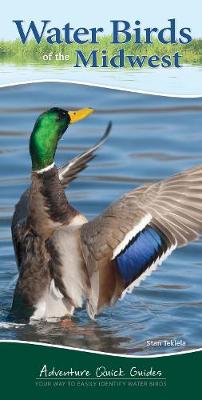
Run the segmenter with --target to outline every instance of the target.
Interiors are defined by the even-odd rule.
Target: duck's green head
[[[39,116],[36,122],[30,138],[30,153],[32,161],[32,170],[35,171],[43,169],[47,167],[53,163],[58,142],[70,124],[74,123],[86,117],[91,114],[94,110],[88,108],[77,110],[79,111],[66,111],[62,109],[54,107],[50,109]]]

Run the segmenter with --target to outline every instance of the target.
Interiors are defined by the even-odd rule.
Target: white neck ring
[[[39,170],[33,171],[39,174],[41,174],[45,172],[50,170],[50,169],[54,168],[55,164],[53,161],[53,163],[47,166],[46,167]]]

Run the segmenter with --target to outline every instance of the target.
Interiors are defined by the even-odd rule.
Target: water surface
[[[120,197],[123,193],[147,182],[152,182],[198,164],[202,162],[202,99],[180,99],[123,92],[100,88],[69,84],[49,83],[34,84],[0,89],[0,245],[0,339],[11,339],[42,342],[124,354],[149,354],[192,349],[202,347],[202,296],[201,292],[202,276],[202,244],[201,240],[176,251],[149,277],[131,294],[111,308],[106,309],[94,322],[90,321],[85,310],[77,310],[71,325],[62,328],[59,324],[41,323],[34,325],[19,325],[8,321],[7,317],[11,303],[17,272],[11,240],[10,225],[14,206],[22,192],[29,183],[30,173],[30,161],[28,149],[29,136],[36,118],[42,111],[50,107],[59,106],[66,108],[92,107],[97,110],[91,117],[69,128],[59,146],[57,154],[57,163],[61,164],[95,143],[102,134],[109,120],[113,121],[113,128],[109,139],[99,151],[96,157],[71,185],[67,193],[72,203],[90,219],[97,215],[112,201]],[[164,340],[178,340],[185,344],[178,347],[165,347]],[[148,340],[160,341],[161,347],[148,346]]]
[[[44,65],[37,64],[29,65],[24,65],[4,64],[0,63],[0,85],[11,84],[18,82],[34,81],[41,80],[64,80],[108,86],[115,88],[119,88],[132,91],[138,90],[160,94],[181,95],[187,96],[192,95],[198,95],[202,96],[202,66],[185,65],[180,68],[164,68],[160,67],[156,68],[133,68],[135,69],[127,68],[79,68],[62,65],[48,65],[48,62]]]

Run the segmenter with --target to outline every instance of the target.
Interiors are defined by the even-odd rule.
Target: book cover
[[[116,397],[165,399],[179,394],[188,399],[193,392],[200,389],[200,372],[202,340],[201,313],[202,253],[201,249],[202,219],[202,162],[201,157],[202,95],[201,64],[202,60],[201,3],[197,0],[189,4],[182,1],[135,3],[131,0],[96,3],[91,0],[74,3],[62,0],[58,3],[20,0],[16,3],[5,3],[1,13],[0,54],[0,230],[1,247],[0,298],[0,364],[1,396],[40,399],[91,398]]]

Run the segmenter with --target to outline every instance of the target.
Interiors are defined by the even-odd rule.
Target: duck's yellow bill
[[[68,113],[70,117],[70,122],[71,124],[81,120],[87,117],[94,112],[94,110],[90,108],[85,108],[75,111],[69,111]]]

